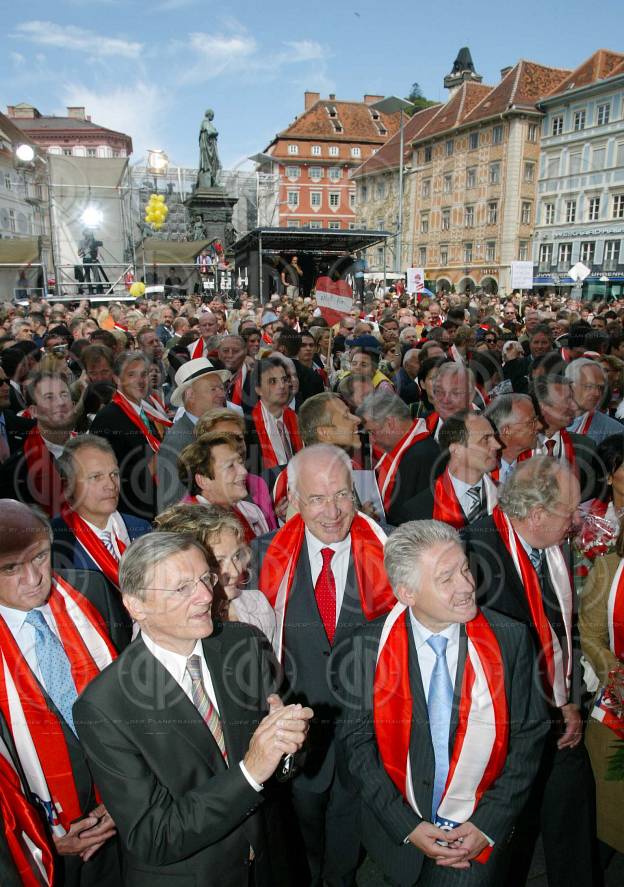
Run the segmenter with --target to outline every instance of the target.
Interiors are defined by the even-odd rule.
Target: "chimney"
[[[380,101],[385,97],[382,95],[371,95],[365,94],[363,100],[365,105],[371,105],[378,101]]]
[[[336,95],[334,94],[329,94],[329,100],[335,101],[334,100],[336,99]]]
[[[304,91],[304,110],[307,111],[311,109],[316,102],[320,101],[320,93],[318,92]]]
[[[502,81],[513,68],[515,66],[508,66],[500,69],[500,75]]]
[[[32,105],[22,103],[16,106],[7,106],[7,117],[15,119],[33,119],[38,118],[41,116],[38,110]]]
[[[67,106],[67,116],[70,118],[82,120],[86,120],[85,107],[83,106]]]

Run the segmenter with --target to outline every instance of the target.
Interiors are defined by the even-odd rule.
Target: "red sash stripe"
[[[252,415],[261,449],[263,465],[265,469],[277,467],[279,464],[268,433],[265,424],[260,400],[258,401],[252,410]],[[293,454],[299,451],[302,447],[302,442],[299,433],[297,417],[294,411],[287,407],[283,410],[283,421],[289,436]]]
[[[119,589],[118,562],[99,537],[79,515],[65,503],[61,510],[61,515],[67,525],[107,579]],[[116,536],[116,542],[121,555],[127,546]]]
[[[127,399],[117,391],[113,397],[111,402],[118,406],[126,416],[141,432],[154,453],[158,453],[161,443],[159,439],[148,430],[139,415]]]

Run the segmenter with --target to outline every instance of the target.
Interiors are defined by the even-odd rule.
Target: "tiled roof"
[[[513,107],[520,109],[535,109],[536,104],[543,95],[558,87],[569,74],[569,70],[557,69],[521,59],[491,92],[489,96],[481,101],[464,119],[463,123],[472,123],[501,114]]]
[[[114,131],[96,124],[91,121],[79,118],[55,116],[42,116],[35,118],[14,118],[14,121],[22,130],[35,133],[38,132],[52,132],[64,130],[87,131],[100,131],[123,137],[124,138],[130,138],[125,134],[120,132]]]
[[[569,74],[568,78],[544,95],[544,97],[561,93],[571,89],[587,86],[592,83],[624,72],[624,54],[608,50],[602,49],[596,52]]]
[[[307,139],[320,138],[340,142],[367,141],[382,144],[398,130],[400,113],[390,115],[381,112],[379,121],[388,131],[388,135],[382,135],[371,114],[370,106],[362,102],[351,102],[327,99],[318,101],[276,136],[276,138],[300,138]],[[333,124],[334,120],[340,123],[343,128],[343,132],[337,133]],[[328,112],[329,108],[336,108],[336,118],[331,118]]]
[[[492,93],[493,88],[484,84],[468,81],[463,83],[446,104],[438,108],[437,112],[430,121],[417,135],[413,141],[420,140],[448,131],[462,124],[478,103]]]
[[[399,167],[400,145],[400,133],[398,130],[378,151],[369,158],[352,174],[353,178],[371,174],[381,170],[387,170]],[[417,112],[404,123],[404,162],[408,160],[412,151],[410,143],[438,112],[442,106],[438,104]]]

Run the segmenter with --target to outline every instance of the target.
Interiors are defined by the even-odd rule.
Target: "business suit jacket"
[[[435,501],[433,484],[426,488],[395,508],[395,515],[400,524],[412,520],[429,520],[433,518],[434,507]],[[472,522],[476,521],[487,512],[487,503],[482,499],[482,506],[480,512],[477,512]],[[468,523],[467,519],[464,514],[465,519],[464,524]]]
[[[150,469],[154,455],[145,437],[135,425],[116,404],[110,403],[97,413],[89,431],[106,439],[112,447],[119,465],[121,484],[119,506],[120,511],[151,521],[157,512],[156,487]]]
[[[350,716],[342,725],[339,738],[348,762],[351,778],[357,785],[361,800],[362,840],[369,853],[395,882],[403,887],[411,887],[420,876],[426,857],[411,844],[403,844],[405,838],[423,821],[399,792],[381,764],[374,732],[373,711],[373,682],[377,649],[384,622],[382,617],[354,635],[353,680],[344,682],[353,689],[348,699]],[[509,749],[504,769],[496,781],[483,795],[470,821],[499,846],[505,842],[525,802],[540,761],[543,741],[547,728],[539,684],[533,667],[530,641],[525,626],[485,609],[485,615],[499,642],[503,661],[505,690],[509,709],[510,730]],[[428,720],[427,705],[409,615],[406,611],[409,646],[409,666],[412,703],[412,724],[410,742],[411,773],[416,801],[425,821],[430,821],[435,767],[435,761]],[[457,726],[461,686],[467,653],[466,629],[461,625],[459,651],[449,741],[449,756],[452,751]],[[470,877],[457,870],[453,884],[471,883]],[[441,879],[443,870],[435,868]]]
[[[604,471],[601,467],[597,454],[595,441],[587,435],[580,435],[570,431],[570,436],[577,464],[581,489],[581,501],[586,501],[599,495],[601,487],[601,481]]]
[[[390,504],[386,516],[389,524],[395,526],[402,522],[401,517],[401,506],[418,493],[431,487],[436,478],[445,468],[447,460],[447,454],[443,454],[434,436],[430,435],[417,441],[407,449],[402,458],[398,468]]]
[[[293,361],[299,381],[299,391],[297,397],[297,408],[310,397],[320,393],[324,392],[325,388],[321,376],[316,371],[305,366],[298,359],[293,359]]]
[[[4,409],[2,412],[4,419],[8,443],[11,455],[22,452],[24,443],[27,436],[30,431],[36,424],[36,420],[18,416],[12,409]]]
[[[272,687],[264,635],[241,623],[216,624],[213,634],[201,642],[218,701],[230,766],[226,767],[215,740],[194,705],[159,661],[150,653],[140,636],[86,688],[74,705],[75,723],[106,805],[117,826],[123,850],[126,887],[248,887],[250,845],[256,856],[256,883],[272,887],[262,804],[264,792],[255,792],[238,765],[246,753],[252,733],[265,713],[266,698]]]
[[[177,466],[178,457],[183,448],[194,441],[194,426],[186,411],[167,431],[158,454],[158,474],[157,503],[159,512],[180,501],[187,494],[187,487],[180,481]]]

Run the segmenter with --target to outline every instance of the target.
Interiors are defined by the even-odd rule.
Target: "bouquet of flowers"
[[[615,781],[624,780],[624,663],[621,663],[609,673],[608,680],[602,695],[602,705],[615,724],[609,724],[619,738],[615,745],[615,753],[609,757],[606,776],[607,780]]]
[[[574,545],[580,555],[591,562],[599,555],[606,554],[612,549],[618,534],[619,528],[609,519],[589,511],[584,514],[581,523],[574,539]]]

